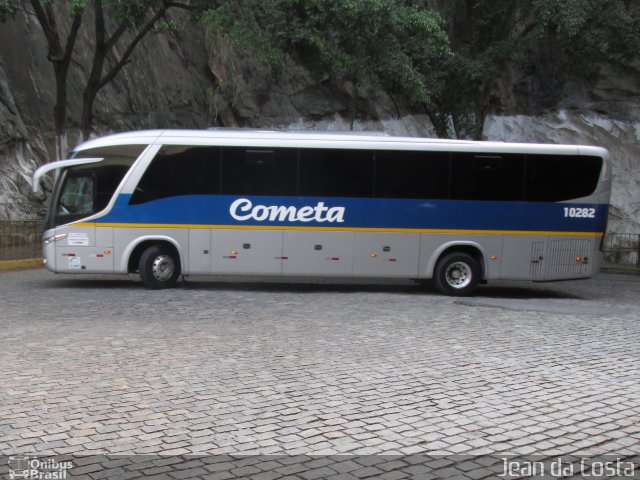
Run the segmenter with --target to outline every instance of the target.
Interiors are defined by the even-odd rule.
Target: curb
[[[600,270],[601,272],[608,273],[622,274],[631,275],[640,275],[640,268],[632,266],[628,266],[611,264],[602,264]]]
[[[11,260],[4,260],[0,261],[0,271],[8,270],[33,268],[40,267],[44,265],[42,258],[29,258],[31,259]]]

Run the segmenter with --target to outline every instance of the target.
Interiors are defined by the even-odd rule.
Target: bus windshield
[[[108,149],[102,148],[83,151],[74,156],[75,159],[98,157],[104,158],[102,162],[75,166],[67,168],[59,174],[53,194],[46,222],[46,228],[51,228],[78,220],[99,212],[106,208],[126,173],[145,146],[119,146]]]

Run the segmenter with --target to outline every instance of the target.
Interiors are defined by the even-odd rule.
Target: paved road
[[[481,287],[477,297],[462,299],[447,298],[409,282],[243,282],[206,278],[169,291],[146,291],[136,278],[59,276],[40,269],[0,273],[0,331],[2,346],[0,365],[0,454],[193,454],[418,454],[640,454],[640,378],[639,277],[602,274],[593,280],[550,284],[497,284]]]

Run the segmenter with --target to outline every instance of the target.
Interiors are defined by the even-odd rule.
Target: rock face
[[[233,58],[223,40],[213,41],[207,33],[197,28],[185,28],[176,32],[151,35],[140,44],[130,63],[98,96],[94,109],[96,134],[147,128],[205,128],[213,126],[302,129],[347,130],[351,127],[352,108],[355,104],[354,130],[382,131],[395,135],[435,137],[428,117],[379,92],[360,90],[354,103],[347,88],[335,84],[328,78],[317,81],[303,68],[291,62],[276,75],[246,59]],[[640,68],[630,66],[628,76],[609,75],[594,89],[587,91],[576,88],[565,94],[561,106],[540,114],[542,105],[529,85],[533,80],[505,75],[504,85],[500,85],[501,104],[495,107],[501,114],[488,117],[485,126],[485,137],[490,140],[525,142],[590,144],[608,147],[614,164],[614,185],[609,231],[640,233],[640,85],[637,81]],[[42,208],[43,198],[36,198],[30,191],[29,179],[36,166],[53,158],[54,144],[52,113],[55,90],[52,64],[46,59],[47,47],[39,26],[32,16],[21,15],[0,27],[0,218],[34,218]],[[80,115],[83,82],[88,75],[91,52],[91,19],[87,18],[81,32],[69,78],[69,146],[78,142],[77,121]],[[531,112],[527,117],[519,112]]]

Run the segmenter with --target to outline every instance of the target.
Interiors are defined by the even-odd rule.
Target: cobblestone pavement
[[[0,454],[14,454],[215,454],[356,455],[490,455],[640,454],[640,335],[638,305],[640,277],[602,274],[592,280],[551,284],[499,283],[481,287],[477,297],[458,299],[437,295],[433,290],[404,281],[366,282],[244,281],[207,278],[167,291],[146,291],[136,278],[59,276],[40,269],[0,273],[0,327],[2,346],[0,361]]]

